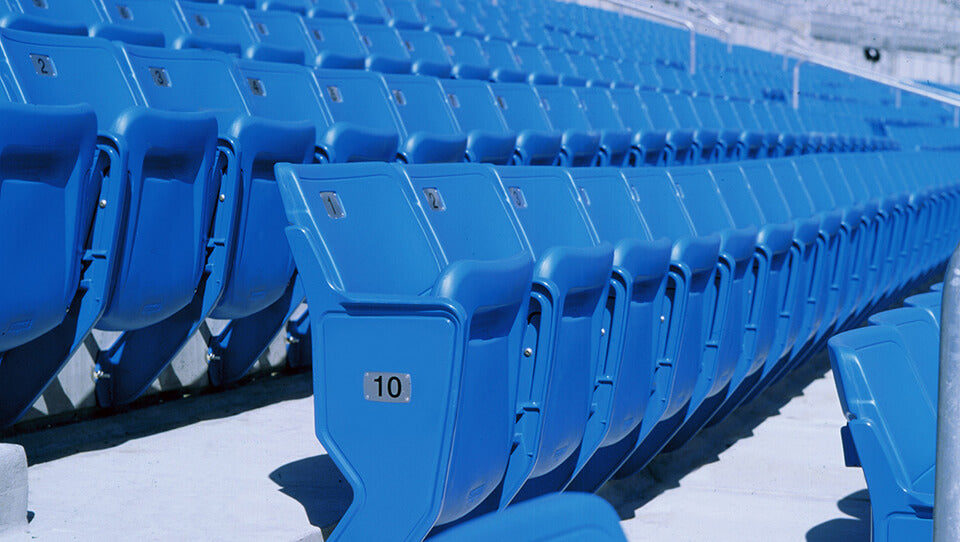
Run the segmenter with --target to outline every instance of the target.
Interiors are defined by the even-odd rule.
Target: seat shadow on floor
[[[749,403],[741,406],[720,423],[706,428],[681,447],[673,452],[659,454],[643,469],[626,478],[608,481],[597,493],[613,505],[622,520],[634,518],[637,510],[667,490],[679,487],[680,481],[683,477],[705,465],[719,461],[721,453],[743,439],[753,436],[753,430],[767,419],[780,414],[780,410],[793,399],[803,395],[803,390],[815,380],[825,377],[830,367],[826,351],[822,350],[802,365],[771,386]]]
[[[272,481],[280,486],[280,491],[297,501],[303,506],[310,524],[321,529],[326,539],[343,516],[353,499],[352,489],[332,460],[329,455],[323,454],[295,461],[282,466],[273,471],[269,476]]]
[[[811,528],[806,534],[806,542],[856,542],[861,541],[866,542],[870,540],[871,522],[871,511],[868,491],[864,489],[851,494],[838,501],[837,506],[840,512],[850,517],[832,519]]]

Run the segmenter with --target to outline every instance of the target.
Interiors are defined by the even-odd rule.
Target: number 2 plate
[[[402,373],[376,372],[365,372],[363,379],[363,393],[366,400],[378,402],[403,403],[410,403],[412,387],[410,374]]]

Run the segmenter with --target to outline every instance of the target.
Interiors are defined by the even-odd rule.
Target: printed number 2
[[[39,75],[48,76],[56,76],[56,69],[50,57],[46,55],[31,54],[30,56],[36,71]]]

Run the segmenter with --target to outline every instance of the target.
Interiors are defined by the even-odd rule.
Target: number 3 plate
[[[403,403],[410,403],[412,387],[410,374],[402,373],[376,372],[365,372],[363,380],[363,393],[366,400],[378,402]]]

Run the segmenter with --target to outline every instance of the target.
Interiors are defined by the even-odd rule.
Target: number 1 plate
[[[363,379],[363,393],[366,400],[378,402],[403,403],[410,403],[412,387],[410,374],[402,373],[376,372],[365,372]]]

